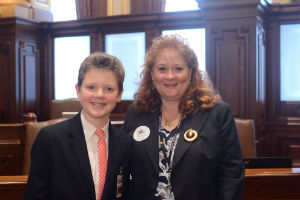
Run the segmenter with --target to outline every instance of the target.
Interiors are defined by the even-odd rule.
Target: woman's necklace
[[[162,120],[164,125],[167,127],[172,127],[176,125],[177,125],[180,120],[181,116],[181,114],[179,114],[179,115],[174,118],[175,119],[169,120],[162,116],[162,119],[164,120]]]

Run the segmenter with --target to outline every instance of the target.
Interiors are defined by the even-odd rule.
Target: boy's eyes
[[[104,87],[103,89],[106,91],[111,92],[115,90],[113,87]],[[88,85],[87,88],[87,89],[92,90],[94,90],[96,87],[92,85]]]
[[[110,92],[110,91],[114,91],[114,88],[108,87],[104,89],[106,89],[106,90]]]
[[[94,86],[92,85],[87,86],[88,89],[94,89]]]

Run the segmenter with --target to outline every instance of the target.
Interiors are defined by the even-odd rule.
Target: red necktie
[[[107,167],[107,152],[105,140],[104,133],[104,131],[100,129],[96,129],[95,133],[98,137],[97,143],[98,151],[98,165],[99,181],[98,200],[102,199],[101,198],[105,182]]]

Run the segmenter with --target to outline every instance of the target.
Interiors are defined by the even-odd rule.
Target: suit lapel
[[[147,124],[150,129],[150,133],[149,137],[150,138],[145,141],[146,143],[147,153],[156,172],[158,173],[159,157],[159,153],[158,144],[159,140],[158,135],[159,114],[159,112],[155,112],[155,113],[145,118],[145,123],[147,127]]]
[[[81,171],[85,181],[91,194],[93,199],[95,199],[95,191],[94,186],[91,169],[87,150],[86,143],[83,131],[80,115],[80,113],[73,118],[69,121],[69,125],[70,133],[69,132],[70,138],[70,146],[74,154]]]
[[[118,163],[120,158],[119,155],[121,154],[120,149],[121,149],[118,144],[119,137],[115,131],[114,132],[113,128],[111,124],[109,124],[109,153],[107,167],[107,171],[106,175],[105,184],[102,196],[103,200],[109,193],[109,188],[112,188],[111,184],[117,184],[117,181],[114,175],[115,175],[115,170],[114,166],[118,166],[117,163]]]
[[[204,126],[206,122],[210,112],[206,111],[204,112],[198,112],[197,114],[193,115],[189,115],[182,121],[182,125],[180,128],[181,134],[178,139],[178,142],[176,146],[174,155],[173,166],[172,168],[175,168],[185,153],[193,142],[189,142],[185,141],[184,136],[184,134],[187,130],[192,129],[198,132],[198,137],[199,139],[199,134],[201,134],[202,129]]]

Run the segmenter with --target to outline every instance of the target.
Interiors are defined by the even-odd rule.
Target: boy
[[[126,166],[127,160],[131,145],[131,141],[130,137],[111,125],[109,121],[109,117],[110,113],[121,99],[123,91],[124,69],[120,61],[115,57],[102,53],[96,52],[87,57],[81,64],[78,77],[78,82],[75,87],[82,109],[80,113],[68,120],[43,128],[38,135],[32,148],[31,157],[31,167],[27,187],[24,200],[44,199],[63,200],[105,200],[116,199],[117,195],[117,179],[120,180],[122,171]]]

